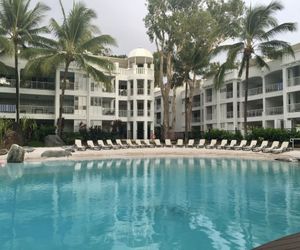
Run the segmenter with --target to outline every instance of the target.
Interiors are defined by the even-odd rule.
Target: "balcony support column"
[[[284,120],[287,121],[287,118],[289,110],[288,91],[287,93],[288,81],[288,70],[285,66],[282,70],[283,82],[283,112]],[[288,125],[292,125],[285,122],[284,127],[285,128],[290,128],[292,127]]]
[[[144,130],[144,139],[148,139],[148,122],[146,121],[144,121],[144,126],[143,124]]]
[[[266,128],[266,101],[265,94],[266,78],[264,74],[262,77],[262,90],[263,96],[264,96],[262,100],[263,100],[263,108],[262,123],[263,128]]]
[[[135,141],[137,138],[137,121],[134,121],[133,124],[133,136],[132,136]]]
[[[60,89],[60,70],[58,69],[56,70],[55,85],[55,108],[54,112],[55,116],[54,125],[55,126],[57,125],[57,121],[59,117],[59,106],[61,90]]]

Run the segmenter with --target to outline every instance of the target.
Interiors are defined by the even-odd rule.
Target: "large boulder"
[[[57,135],[50,135],[46,136],[44,140],[46,148],[47,147],[60,147],[65,145],[65,144],[61,138]]]
[[[23,138],[21,133],[16,131],[10,130],[8,130],[4,136],[4,141],[3,139],[4,145],[4,146],[6,149],[10,149],[13,144],[22,145],[23,145]]]
[[[25,155],[25,150],[23,148],[16,144],[13,144],[10,149],[7,156],[7,163],[22,163],[24,161]]]
[[[54,158],[65,157],[71,156],[72,154],[71,152],[64,150],[46,150],[48,151],[44,151],[41,155],[41,157],[45,158],[49,158],[54,157]]]

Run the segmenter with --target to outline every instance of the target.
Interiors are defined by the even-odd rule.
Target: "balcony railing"
[[[150,95],[151,95],[151,89],[147,89],[147,94]]]
[[[229,111],[229,113],[228,111],[226,115],[227,119],[229,119],[233,118],[233,111]]]
[[[137,88],[137,94],[140,95],[144,95],[144,88]]]
[[[128,92],[127,93],[127,89],[119,89],[119,95],[122,96],[127,96]]]
[[[293,77],[288,79],[288,86],[295,86],[300,85],[300,76],[296,76],[298,77]]]
[[[231,91],[227,91],[229,92],[224,91],[221,96],[221,98],[226,99],[234,98],[233,97],[233,92]]]
[[[115,110],[110,108],[102,108],[102,114],[106,116],[114,116],[115,114]]]
[[[128,111],[126,110],[119,110],[119,117],[127,117],[128,115]]]
[[[162,122],[162,120],[160,119],[156,119],[156,124],[161,124]]]
[[[200,123],[201,122],[201,118],[199,117],[192,117],[192,123]]]
[[[147,116],[150,117],[151,115],[151,110],[147,110]]]
[[[288,109],[290,113],[300,112],[300,103],[296,103],[288,105]]]
[[[63,113],[66,114],[74,114],[74,110],[75,110],[73,106],[64,106],[63,109]]]
[[[131,117],[133,117],[134,113],[134,111],[132,110],[128,110],[128,115]]]
[[[198,102],[193,102],[193,107],[195,108],[200,107],[201,104],[200,101],[196,101]]]
[[[213,116],[212,114],[207,114],[206,116],[206,120],[207,120],[211,121]]]
[[[139,67],[136,69],[136,74],[145,74],[146,72],[145,68]]]
[[[41,106],[25,105],[21,105],[20,108],[20,113],[33,114],[54,114],[54,106]]]
[[[262,87],[258,87],[256,88],[252,88],[248,89],[248,96],[250,96],[262,94],[263,90],[263,89]],[[243,96],[245,96],[245,92],[244,90]]]
[[[21,83],[21,88],[37,89],[48,90],[55,90],[55,84],[54,82],[50,82],[34,81],[26,81]]]
[[[140,116],[144,116],[144,110],[143,109],[139,109],[137,112],[137,115]]]
[[[269,115],[279,115],[283,114],[283,107],[281,106],[277,106],[279,107],[275,107],[267,108],[266,110],[266,114]]]
[[[281,91],[283,88],[283,83],[276,83],[272,84],[267,84],[266,87],[266,93],[278,91]]]
[[[263,112],[263,109],[254,109],[252,110],[248,110],[247,112],[247,116],[250,117],[258,117],[262,116]]]
[[[206,102],[212,102],[212,95],[207,95],[206,98]]]
[[[5,104],[0,104],[0,113],[15,113],[16,111],[16,107],[15,105]]]
[[[155,109],[158,111],[159,110],[161,110],[161,105],[155,105]]]

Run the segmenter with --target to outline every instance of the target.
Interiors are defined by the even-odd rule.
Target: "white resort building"
[[[270,69],[260,69],[254,66],[250,67],[250,74],[248,96],[248,118],[249,126],[254,127],[277,128],[291,129],[300,126],[300,43],[293,46],[295,53],[295,58],[288,56],[278,60],[268,62]],[[236,129],[243,130],[244,82],[244,76],[239,79],[237,69],[226,74],[224,85],[220,90],[214,89],[213,78],[204,80],[196,90],[193,99],[192,124],[192,131],[205,131],[212,128],[222,129],[232,131]],[[184,132],[185,126],[185,92],[184,87],[177,89],[176,110],[176,123],[175,132]],[[160,127],[163,120],[163,104],[159,88],[155,92],[155,126]]]
[[[119,120],[126,126],[127,138],[149,138],[154,128],[154,75],[153,56],[149,51],[139,48],[130,52],[128,58],[108,58],[115,64],[115,69],[112,75],[112,81],[111,88],[105,88],[104,84],[95,82],[94,80],[73,65],[71,65],[65,97],[63,117],[65,131],[78,131],[80,121],[88,125],[86,127],[95,126],[100,126],[105,131],[111,130],[112,121]],[[36,77],[29,80],[21,81],[20,86],[20,118],[25,117],[34,119],[40,124],[56,124],[59,116],[59,106],[60,86],[63,76],[63,66],[51,76],[45,77]],[[0,117],[15,119],[15,80],[13,76],[2,75],[0,79]],[[7,64],[13,66],[13,59],[2,59]],[[25,65],[26,61],[20,61],[21,74]]]

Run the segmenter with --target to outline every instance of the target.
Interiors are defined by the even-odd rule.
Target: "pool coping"
[[[300,151],[293,151],[280,154],[276,154],[247,151],[224,150],[214,149],[181,148],[149,148],[127,149],[121,149],[103,150],[97,151],[93,150],[79,151],[72,153],[72,156],[66,157],[42,158],[41,154],[48,150],[64,150],[57,146],[56,148],[37,148],[31,153],[27,153],[25,156],[25,163],[35,162],[56,161],[68,161],[91,160],[123,159],[154,158],[218,158],[233,159],[256,160],[274,161],[274,160],[279,158],[283,160],[294,159],[300,159]],[[0,156],[0,165],[6,163],[6,156]]]

